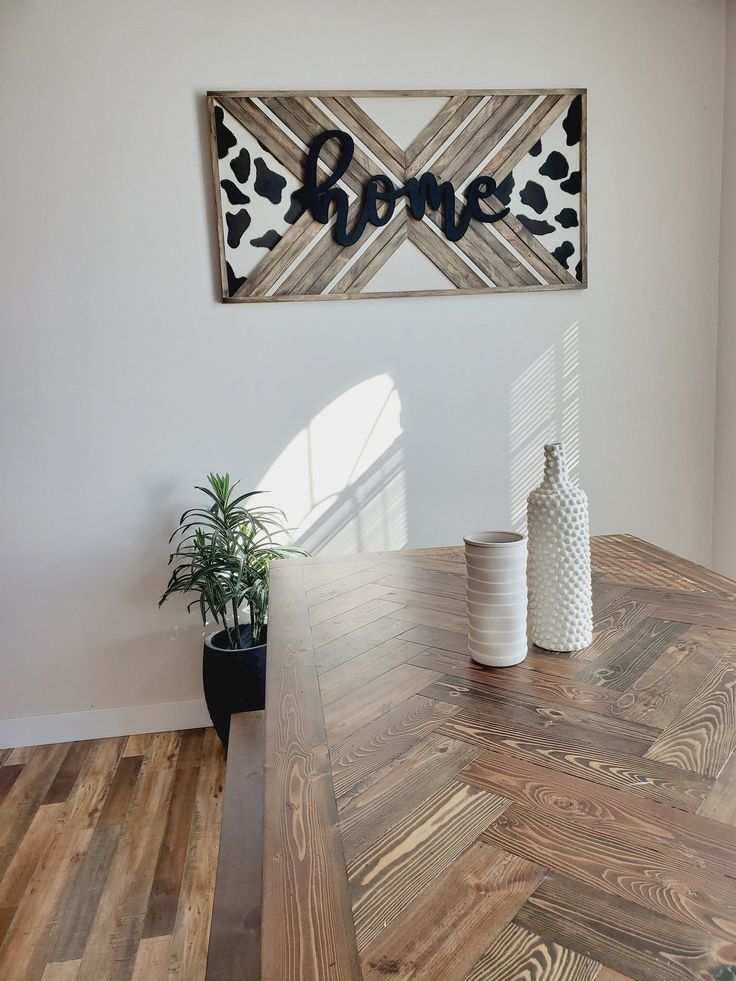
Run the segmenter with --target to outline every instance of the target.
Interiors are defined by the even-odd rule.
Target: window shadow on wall
[[[541,481],[543,474],[543,457],[542,448],[545,443],[560,441],[564,443],[569,472],[573,480],[577,482],[580,452],[579,419],[580,358],[579,353],[579,321],[565,330],[561,338],[547,348],[511,385],[510,396],[509,454],[510,458],[510,508],[512,529],[521,532],[526,532],[526,501],[529,494]]]
[[[297,543],[311,553],[340,554],[403,548],[407,543],[407,518],[401,402],[392,378],[387,374],[378,374],[355,385],[340,395],[314,416],[281,453],[259,483],[263,490],[279,487],[279,503],[298,532]]]

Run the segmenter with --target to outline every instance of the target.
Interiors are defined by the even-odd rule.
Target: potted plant
[[[160,607],[173,593],[194,593],[198,596],[187,605],[187,612],[197,605],[205,628],[209,617],[221,628],[205,638],[203,657],[203,688],[210,716],[223,745],[227,748],[231,713],[263,709],[265,702],[265,680],[269,571],[271,560],[305,552],[279,541],[287,532],[284,513],[277,508],[249,503],[258,491],[236,494],[239,481],[232,482],[229,475],[208,474],[208,487],[195,487],[209,498],[206,506],[186,510],[170,539],[176,546],[169,559],[169,564],[174,566],[167,586],[159,602]]]

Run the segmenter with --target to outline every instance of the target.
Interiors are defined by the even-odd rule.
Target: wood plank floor
[[[159,981],[170,978],[194,981],[204,978],[217,859],[225,760],[214,729],[199,729],[0,751],[0,977],[5,981]]]
[[[263,967],[267,981],[345,981],[361,978],[452,981],[736,981],[736,583],[630,536],[593,539],[594,625],[593,645],[570,655],[531,648],[524,664],[494,670],[474,664],[468,657],[464,605],[465,573],[462,549],[411,550],[339,559],[298,560],[274,571],[274,603],[290,617],[290,628],[269,639],[269,682],[279,735],[290,756],[279,757],[280,779],[271,778],[265,816],[275,855],[288,854],[290,887],[281,893],[282,922],[264,918],[263,950],[279,945],[279,970]],[[289,904],[299,888],[305,896],[316,879],[332,901],[323,918],[317,901],[306,918]],[[294,651],[316,668],[319,692],[310,676],[307,699],[290,677]],[[351,913],[354,931],[334,930]],[[310,726],[309,752],[299,732]],[[319,822],[304,803],[319,804]],[[323,767],[328,752],[332,780]]]

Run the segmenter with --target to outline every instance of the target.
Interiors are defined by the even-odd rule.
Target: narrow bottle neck
[[[544,479],[545,483],[562,483],[568,481],[567,468],[564,451],[564,447],[560,444],[545,445]]]

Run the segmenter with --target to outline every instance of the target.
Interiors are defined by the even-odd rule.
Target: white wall
[[[631,531],[700,561],[711,560],[714,395],[723,88],[723,0],[477,0],[352,3],[291,0],[249,5],[235,0],[107,3],[6,1],[0,9],[0,77],[4,147],[0,160],[2,329],[3,659],[0,718],[199,699],[200,631],[181,606],[155,607],[166,578],[167,535],[207,469],[227,469],[257,486],[271,470],[270,488],[303,514],[309,425],[334,427],[333,401],[365,380],[386,376],[360,390],[360,421],[353,432],[349,415],[335,445],[354,465],[341,469],[324,446],[311,461],[315,517],[356,473],[370,411],[379,416],[384,385],[395,387],[391,479],[375,473],[375,519],[356,531],[355,499],[369,491],[362,479],[338,498],[348,527],[337,541],[367,548],[404,541],[415,546],[458,542],[464,529],[520,522],[523,497],[537,478],[543,440],[561,433],[580,450],[580,479],[590,494],[594,532]],[[217,303],[203,96],[207,88],[546,87],[581,85],[589,88],[590,288],[585,292],[226,307]]]
[[[721,219],[720,290],[717,388],[715,491],[713,563],[715,568],[736,579],[736,386],[733,381],[736,374],[736,0],[727,0],[726,45],[726,68],[724,112],[723,159],[723,191]]]

